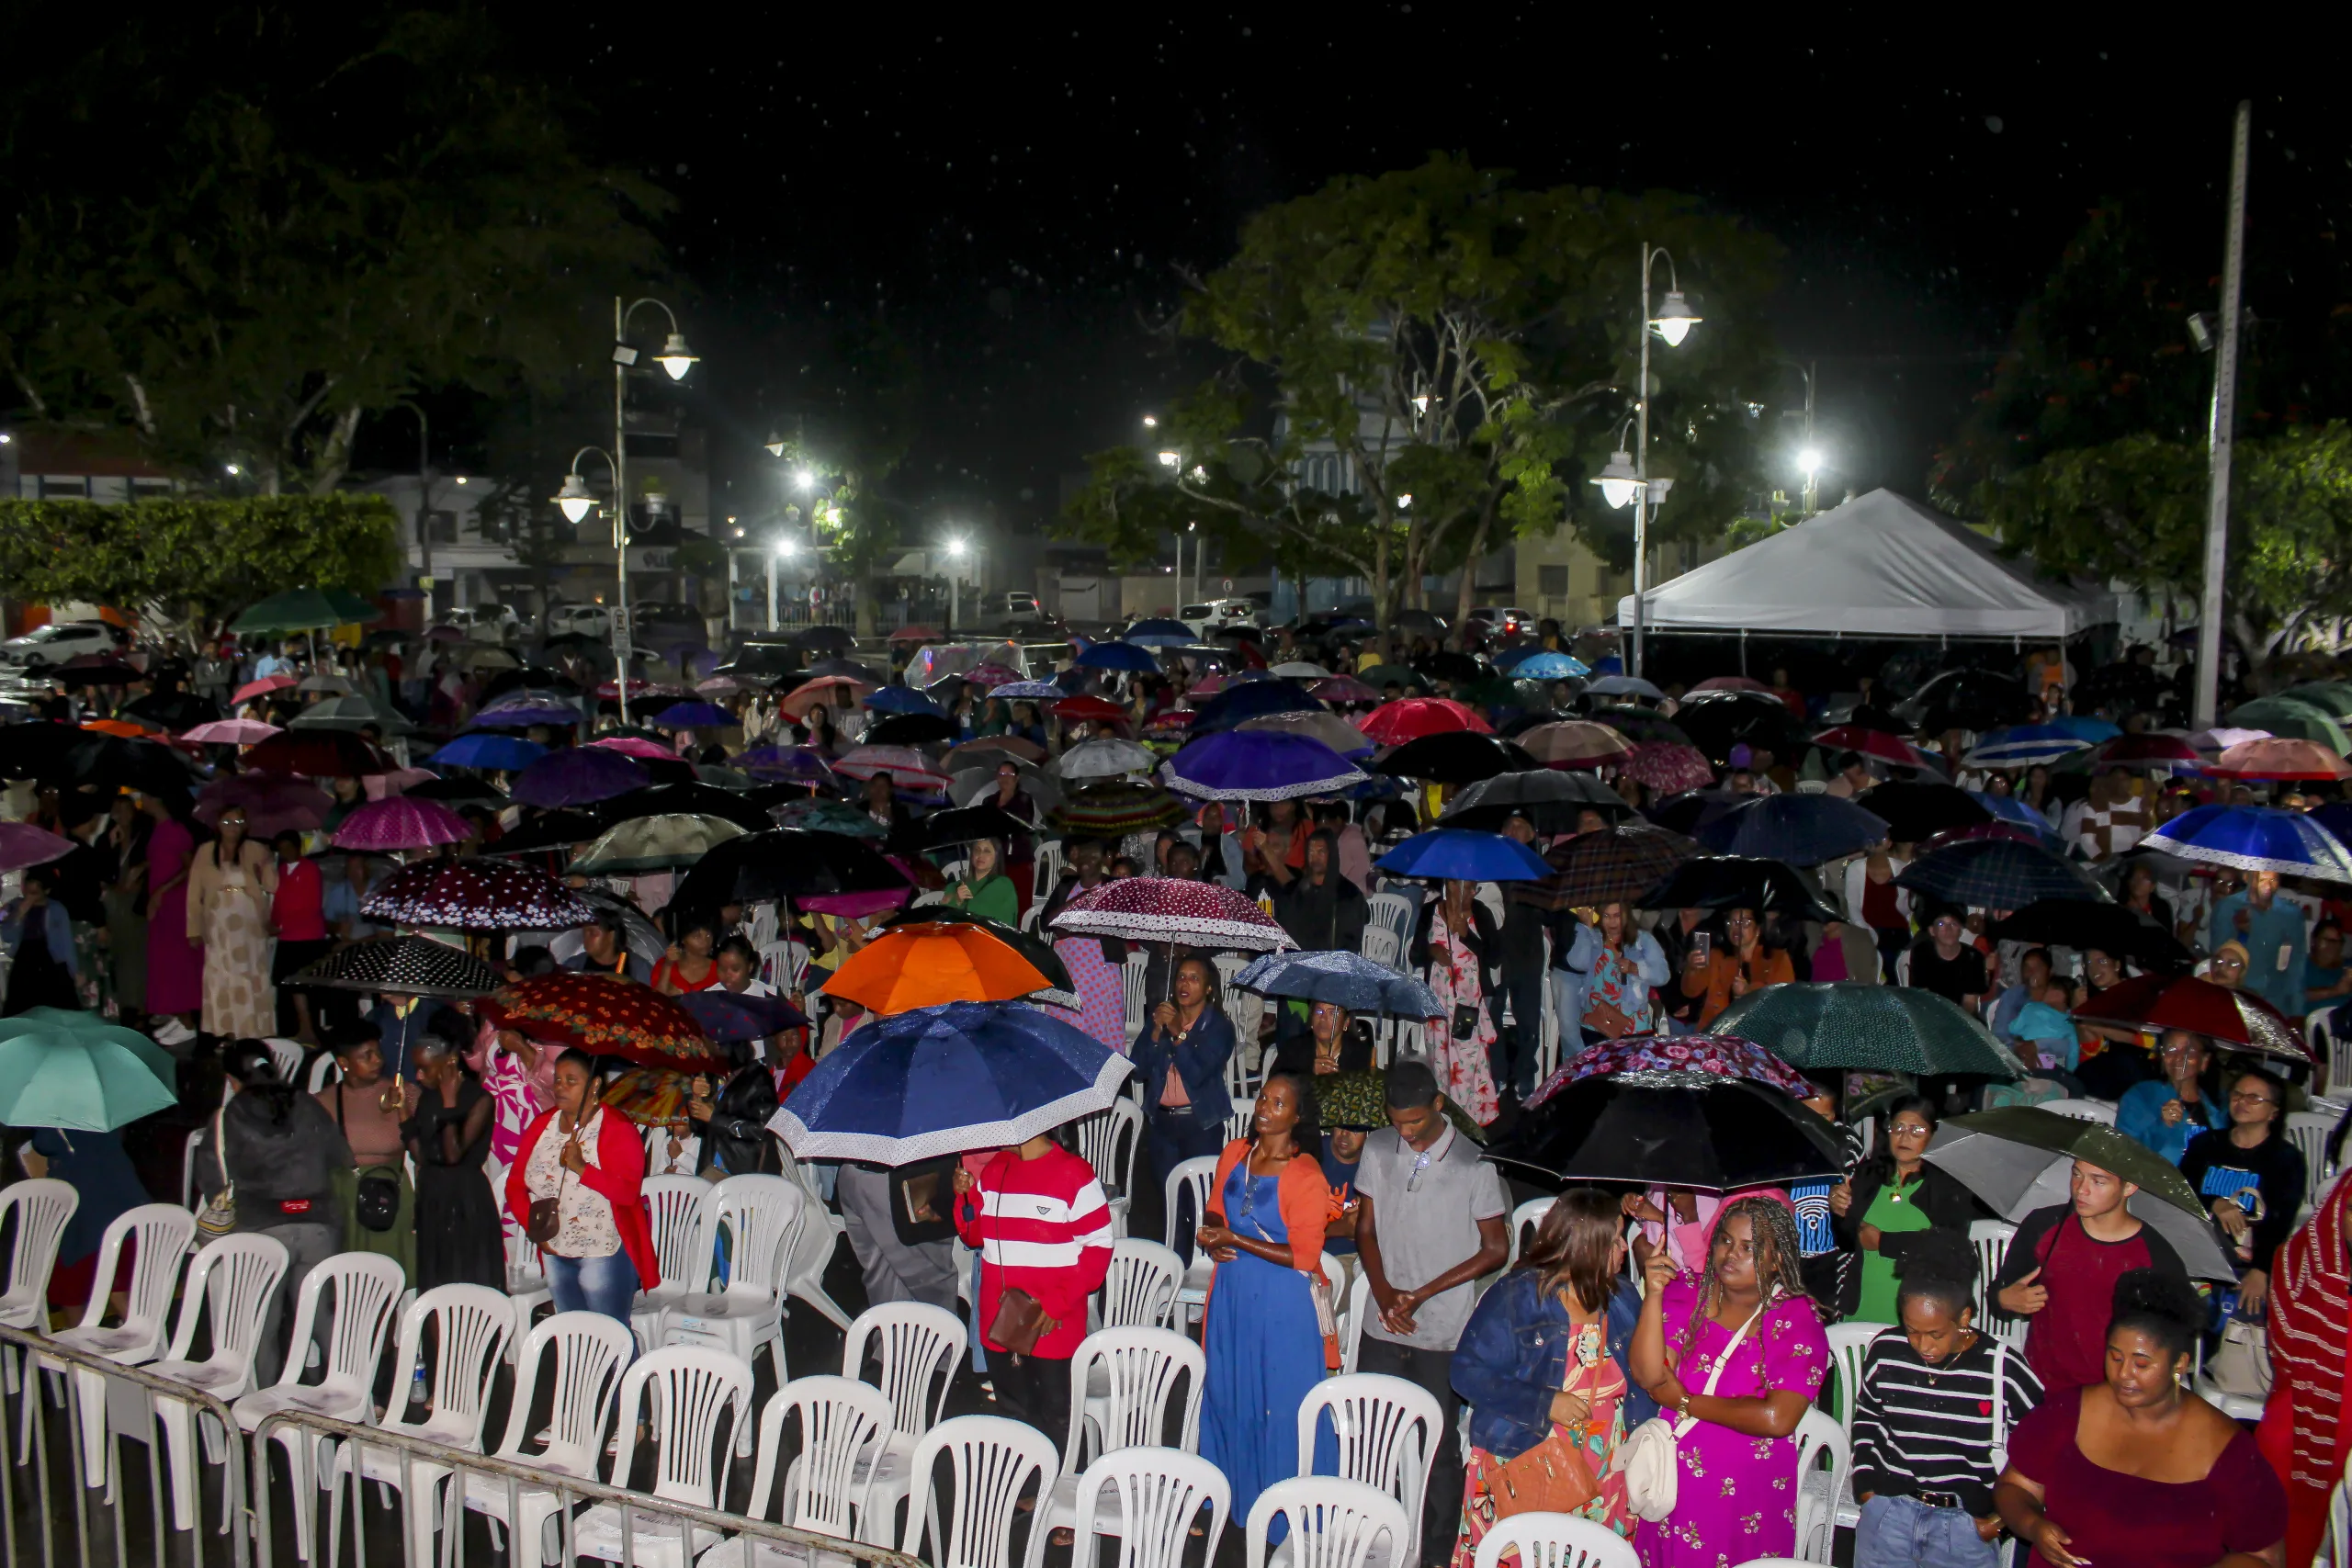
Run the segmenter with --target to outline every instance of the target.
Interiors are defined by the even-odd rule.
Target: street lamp
[[[1621,447],[1614,451],[1600,473],[1589,481],[1600,488],[1605,504],[1612,509],[1622,509],[1632,501],[1640,479],[1630,450]]]
[[[769,436],[763,446],[772,457],[781,458],[787,443],[779,432],[772,430]]]
[[[788,562],[797,556],[798,544],[797,539],[788,536],[775,541],[766,566],[767,610],[768,629],[772,634],[779,629],[777,570],[779,562]]]
[[[947,626],[945,629],[952,637],[958,607],[958,593],[962,563],[967,549],[967,541],[961,536],[955,536],[946,541],[945,548],[951,563],[949,571],[951,601]]]
[[[616,603],[613,632],[620,721],[628,724],[629,604],[628,558],[628,500],[626,480],[626,379],[628,369],[637,364],[639,353],[627,343],[628,323],[638,310],[650,305],[662,311],[670,325],[662,352],[653,357],[673,380],[681,380],[699,359],[686,344],[673,310],[663,302],[649,297],[627,303],[616,296],[613,359],[615,378],[614,446],[607,457],[614,469],[614,541],[616,553]]]
[[[1642,243],[1641,276],[1642,330],[1635,410],[1636,441],[1631,452],[1613,454],[1611,468],[1620,457],[1630,457],[1633,469],[1630,499],[1634,502],[1634,616],[1628,674],[1641,675],[1644,652],[1644,594],[1645,590],[1648,513],[1656,499],[1645,465],[1651,389],[1650,342],[1653,332],[1671,347],[1679,345],[1699,320],[1680,290],[1672,258],[1664,249]],[[1651,310],[1653,265],[1663,257],[1670,269],[1668,288],[1655,314]],[[1612,482],[1628,476],[1612,476],[1603,469],[1604,498],[1609,495]]]
[[[1824,463],[1823,454],[1817,448],[1806,447],[1798,454],[1798,464],[1804,477],[1804,510],[1807,516],[1813,515],[1817,510],[1817,475]]]
[[[792,481],[796,489],[804,493],[811,492],[816,483],[816,475],[810,470],[804,468],[795,472]]]

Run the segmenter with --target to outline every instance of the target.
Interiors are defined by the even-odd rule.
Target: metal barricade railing
[[[12,1568],[130,1568],[141,1543],[124,1479],[121,1448],[130,1436],[107,1423],[107,1470],[114,1495],[96,1504],[111,1528],[111,1555],[92,1540],[93,1488],[85,1484],[82,1404],[71,1383],[74,1370],[84,1370],[153,1395],[164,1394],[183,1402],[191,1411],[189,1443],[200,1450],[204,1418],[217,1422],[225,1435],[227,1517],[212,1522],[204,1517],[205,1477],[197,1472],[191,1491],[195,1528],[180,1533],[167,1511],[162,1444],[151,1414],[145,1433],[148,1507],[145,1538],[155,1568],[206,1568],[207,1563],[247,1568],[250,1561],[244,1450],[232,1413],[223,1401],[197,1389],[12,1328],[0,1328],[0,1358],[12,1382],[0,1395],[0,1446],[6,1453],[0,1473],[0,1560]],[[56,1372],[65,1386],[62,1415],[66,1441],[58,1454],[42,1386]],[[185,1549],[172,1540],[178,1533],[190,1538]],[[190,1452],[191,1472],[202,1469]]]

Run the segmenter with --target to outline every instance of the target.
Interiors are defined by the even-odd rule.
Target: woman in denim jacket
[[[1453,1568],[1470,1568],[1479,1541],[1496,1519],[1491,1486],[1498,1469],[1559,1432],[1567,1442],[1579,1443],[1599,1491],[1577,1514],[1630,1538],[1635,1521],[1625,1503],[1623,1478],[1610,1472],[1615,1447],[1632,1428],[1656,1413],[1656,1404],[1627,1377],[1625,1358],[1640,1309],[1639,1292],[1624,1277],[1619,1201],[1595,1188],[1573,1188],[1552,1205],[1517,1267],[1486,1293],[1474,1312],[1452,1359],[1452,1386],[1472,1407],[1463,1517]]]

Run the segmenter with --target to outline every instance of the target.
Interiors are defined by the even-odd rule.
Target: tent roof
[[[2030,561],[2003,559],[1989,539],[1949,517],[1880,488],[1651,590],[1644,597],[1645,628],[1657,631],[1764,632],[1859,636],[2062,637],[2113,619],[2110,603],[2036,578]],[[1630,626],[1634,602],[1629,594],[1618,603],[1618,625]]]

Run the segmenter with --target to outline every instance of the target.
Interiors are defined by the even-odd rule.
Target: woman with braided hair
[[[1800,1276],[1800,1247],[1792,1210],[1776,1198],[1751,1195],[1728,1203],[1717,1216],[1702,1274],[1680,1271],[1667,1252],[1640,1245],[1646,1292],[1630,1349],[1631,1372],[1667,1414],[1691,1420],[1678,1444],[1678,1503],[1668,1520],[1642,1523],[1635,1542],[1645,1568],[1698,1568],[1792,1554],[1795,1545],[1795,1428],[1825,1380],[1828,1365],[1826,1339]]]

